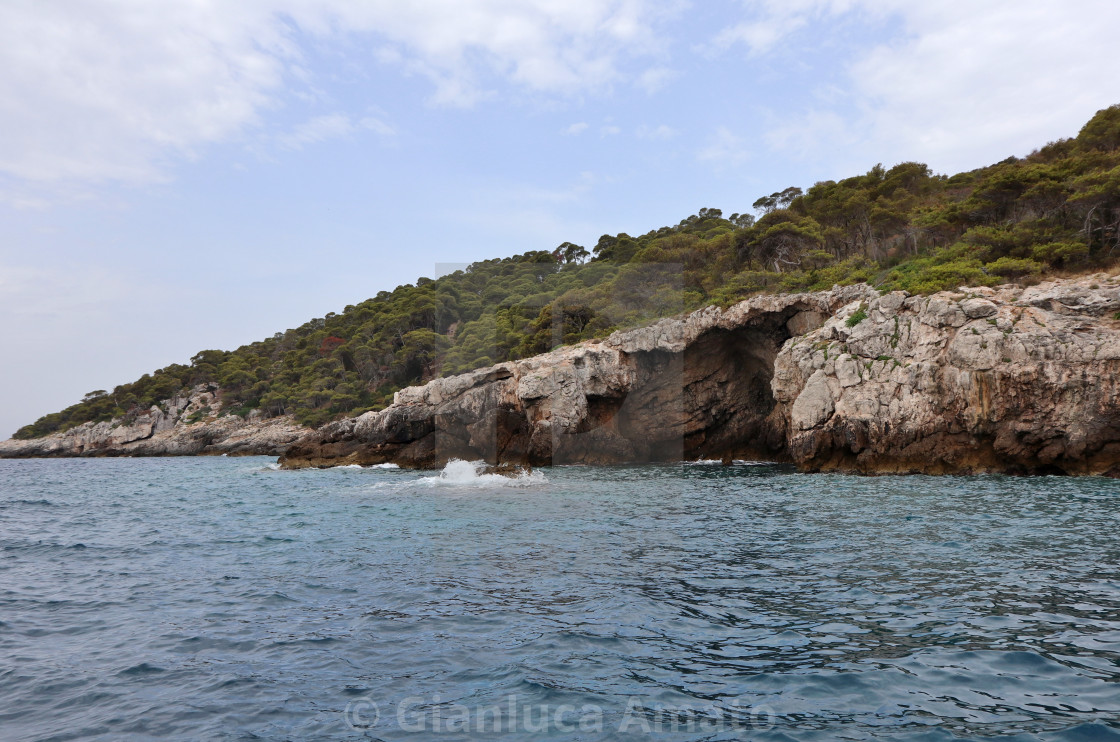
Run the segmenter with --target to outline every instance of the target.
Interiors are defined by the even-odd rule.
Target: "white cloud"
[[[0,8],[0,114],[4,135],[0,140],[0,170],[24,179],[151,180],[158,176],[160,159],[167,153],[189,154],[193,146],[227,137],[251,121],[282,78],[283,60],[291,50],[275,26],[254,27],[252,13],[202,4],[133,2],[113,5],[102,3],[59,2],[55,3],[4,3]]]
[[[663,124],[655,127],[644,125],[639,127],[636,132],[636,136],[640,139],[655,141],[666,141],[675,137],[678,133],[675,129],[667,125]]]
[[[437,97],[445,102],[471,102],[460,98],[476,93],[485,73],[495,73],[534,90],[563,93],[597,88],[620,80],[619,50],[636,51],[652,46],[653,32],[643,20],[647,0],[524,0],[515,3],[508,0],[432,0],[404,3],[385,0],[365,3],[337,3],[339,15],[350,28],[376,31],[396,47],[400,58],[437,82]]]
[[[712,163],[719,168],[741,165],[750,158],[751,152],[745,140],[727,128],[722,126],[717,129],[697,155],[699,161]]]
[[[300,125],[290,132],[276,136],[278,147],[288,150],[297,150],[309,145],[350,135],[360,130],[369,130],[384,136],[391,136],[395,133],[392,127],[374,117],[366,117],[356,122],[346,114],[337,113],[314,117]]]
[[[823,143],[834,150],[845,151],[858,147],[861,143],[857,127],[853,127],[850,122],[834,111],[824,110],[814,110],[782,122],[780,126],[770,129],[764,136],[764,140],[769,147],[791,153],[796,156],[805,159],[820,155]],[[869,164],[862,162],[851,163],[852,167],[859,168]]]
[[[906,159],[921,157],[943,170],[975,167],[1011,155],[1022,155],[1056,137],[1075,135],[1083,123],[1098,109],[1120,101],[1120,58],[1115,53],[1115,29],[1120,27],[1120,4],[1073,0],[1061,4],[1002,0],[978,5],[955,2],[906,5],[903,12],[908,38],[904,43],[878,46],[851,67],[854,88],[869,110],[869,129],[873,137],[900,154],[904,148],[915,152]]]
[[[0,202],[20,211],[43,211],[50,207],[50,203],[47,199],[28,193],[4,190],[0,190]]]
[[[781,112],[766,139],[771,144],[808,159],[846,157],[860,159],[863,165],[914,159],[929,162],[936,170],[949,172],[977,167],[1013,154],[1022,155],[1052,139],[1072,135],[1098,109],[1120,101],[1120,56],[1115,54],[1114,28],[1120,27],[1120,4],[1081,0],[1069,0],[1058,6],[1050,0],[945,0],[933,4],[901,0],[765,0],[747,20],[718,34],[714,45],[725,48],[745,44],[754,57],[774,51],[779,42],[795,55],[798,44],[816,44],[847,18],[889,20],[901,30],[895,37],[836,63],[847,68],[846,96],[830,89],[806,110]]]
[[[606,182],[611,182],[610,178],[588,171],[581,171],[576,179],[566,186],[550,187],[543,187],[524,182],[502,186],[490,186],[478,190],[476,194],[480,203],[499,204],[503,205],[494,214],[498,214],[505,205],[526,206],[537,208],[549,207],[579,201],[597,186]]]
[[[347,36],[375,50],[371,57],[427,78],[434,84],[433,103],[465,106],[494,96],[498,83],[534,93],[564,96],[603,91],[627,81],[642,85],[642,59],[656,51],[654,32],[647,19],[652,0],[422,0],[404,3],[394,0],[247,0],[233,4],[189,0],[59,0],[55,2],[12,2],[0,4],[0,151],[0,172],[28,181],[148,182],[162,178],[168,161],[193,156],[199,148],[239,136],[288,96],[317,99],[299,42],[308,36],[331,40]],[[299,146],[317,135],[310,128],[288,141]],[[322,118],[317,127],[342,126],[341,120]]]
[[[804,27],[811,21],[823,16],[839,14],[850,10],[857,0],[764,0],[750,3],[749,7],[756,12],[749,19],[721,30],[712,41],[715,49],[725,49],[740,44],[744,44],[752,55],[760,55],[771,51],[777,44]],[[872,5],[876,0],[869,0]]]
[[[715,37],[714,42],[718,48],[727,48],[738,43],[746,45],[751,53],[760,54],[770,51],[779,40],[806,23],[804,18],[795,18],[780,17],[772,19],[770,22],[758,21],[747,22],[725,29]]]
[[[292,131],[277,137],[277,143],[283,149],[293,150],[301,149],[306,145],[321,142],[325,140],[339,137],[352,133],[355,128],[349,116],[342,114],[331,114],[316,117],[298,126]]]
[[[564,130],[563,134],[570,136],[577,136],[587,130],[589,125],[585,122],[578,122],[572,124]]]
[[[383,137],[391,137],[396,135],[396,131],[393,127],[376,117],[372,116],[365,116],[358,122],[358,126],[363,129],[371,131]]]
[[[600,127],[600,134],[603,138],[620,134],[622,130],[617,126],[612,124],[608,124]]]
[[[647,93],[651,95],[661,90],[671,81],[679,77],[679,73],[669,68],[663,67],[653,67],[645,71],[637,78],[637,85]]]

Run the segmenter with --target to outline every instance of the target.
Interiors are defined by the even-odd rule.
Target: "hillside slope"
[[[804,191],[794,187],[755,200],[752,215],[705,209],[677,224],[640,235],[604,235],[590,250],[567,242],[554,249],[481,262],[434,280],[426,278],[233,351],[209,350],[110,390],[95,390],[80,402],[19,429],[15,438],[31,439],[86,424],[114,420],[128,426],[157,404],[201,383],[219,385],[223,415],[274,417],[289,415],[307,427],[387,406],[397,390],[443,376],[530,356],[707,305],[727,306],[757,293],[814,291],[866,282],[881,290],[926,294],[963,285],[982,287],[1092,271],[1110,266],[1120,254],[1120,105],[1096,114],[1075,138],[1052,142],[1029,155],[951,177],[933,174],[924,164],[904,163],[843,180],[818,183]]]

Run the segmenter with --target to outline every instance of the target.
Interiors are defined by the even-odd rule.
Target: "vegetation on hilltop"
[[[292,415],[313,427],[335,418],[385,406],[397,389],[435,377],[544,352],[555,346],[606,335],[613,330],[713,303],[728,305],[756,292],[818,290],[865,280],[882,289],[927,293],[959,286],[1031,281],[1055,272],[1070,273],[1109,267],[1120,257],[1120,113],[1119,105],[1098,112],[1075,138],[1053,142],[1030,155],[950,177],[933,174],[925,164],[908,162],[842,180],[817,183],[806,191],[792,187],[754,201],[754,214],[723,215],[719,209],[705,209],[677,224],[640,235],[604,235],[590,251],[574,244],[471,264],[467,269],[434,280],[426,278],[234,351],[203,350],[186,365],[174,364],[109,391],[90,392],[81,402],[18,430],[16,438],[38,437],[85,422],[132,417],[195,383],[214,382],[221,385],[225,414]]]

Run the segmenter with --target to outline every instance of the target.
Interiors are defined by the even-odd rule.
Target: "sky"
[[[1120,55],[1115,54],[1120,5],[1112,0],[524,0],[1,0],[0,16],[0,438],[52,411],[209,348],[234,349],[456,264],[554,247],[567,240],[591,248],[601,234],[642,234],[708,208],[745,213],[761,194],[864,173],[877,163],[924,162],[940,173],[970,170],[1075,134],[1096,110],[1120,102]]]

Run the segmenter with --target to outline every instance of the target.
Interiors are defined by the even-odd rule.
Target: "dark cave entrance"
[[[625,400],[611,400],[609,422],[619,436],[630,443],[633,461],[675,461],[697,459],[747,459],[784,460],[784,429],[774,413],[777,405],[771,390],[775,359],[783,343],[792,335],[786,323],[795,312],[771,315],[754,325],[727,330],[719,329],[706,332],[682,353],[659,351],[636,353],[630,357],[636,380]]]
[[[752,323],[731,329],[714,329],[702,334],[682,352],[659,350],[635,352],[622,357],[633,378],[624,396],[587,397],[587,413],[578,429],[553,431],[547,448],[529,456],[535,462],[599,464],[662,462],[701,459],[786,460],[784,421],[780,418],[771,388],[775,360],[781,347],[792,335],[820,325],[824,315],[792,308],[755,317]]]
[[[784,436],[771,417],[776,405],[771,386],[776,356],[782,345],[790,336],[785,322],[775,317],[775,322],[729,330],[713,330],[700,338],[684,352],[684,401],[688,416],[684,441],[684,459],[777,458],[783,448]]]

